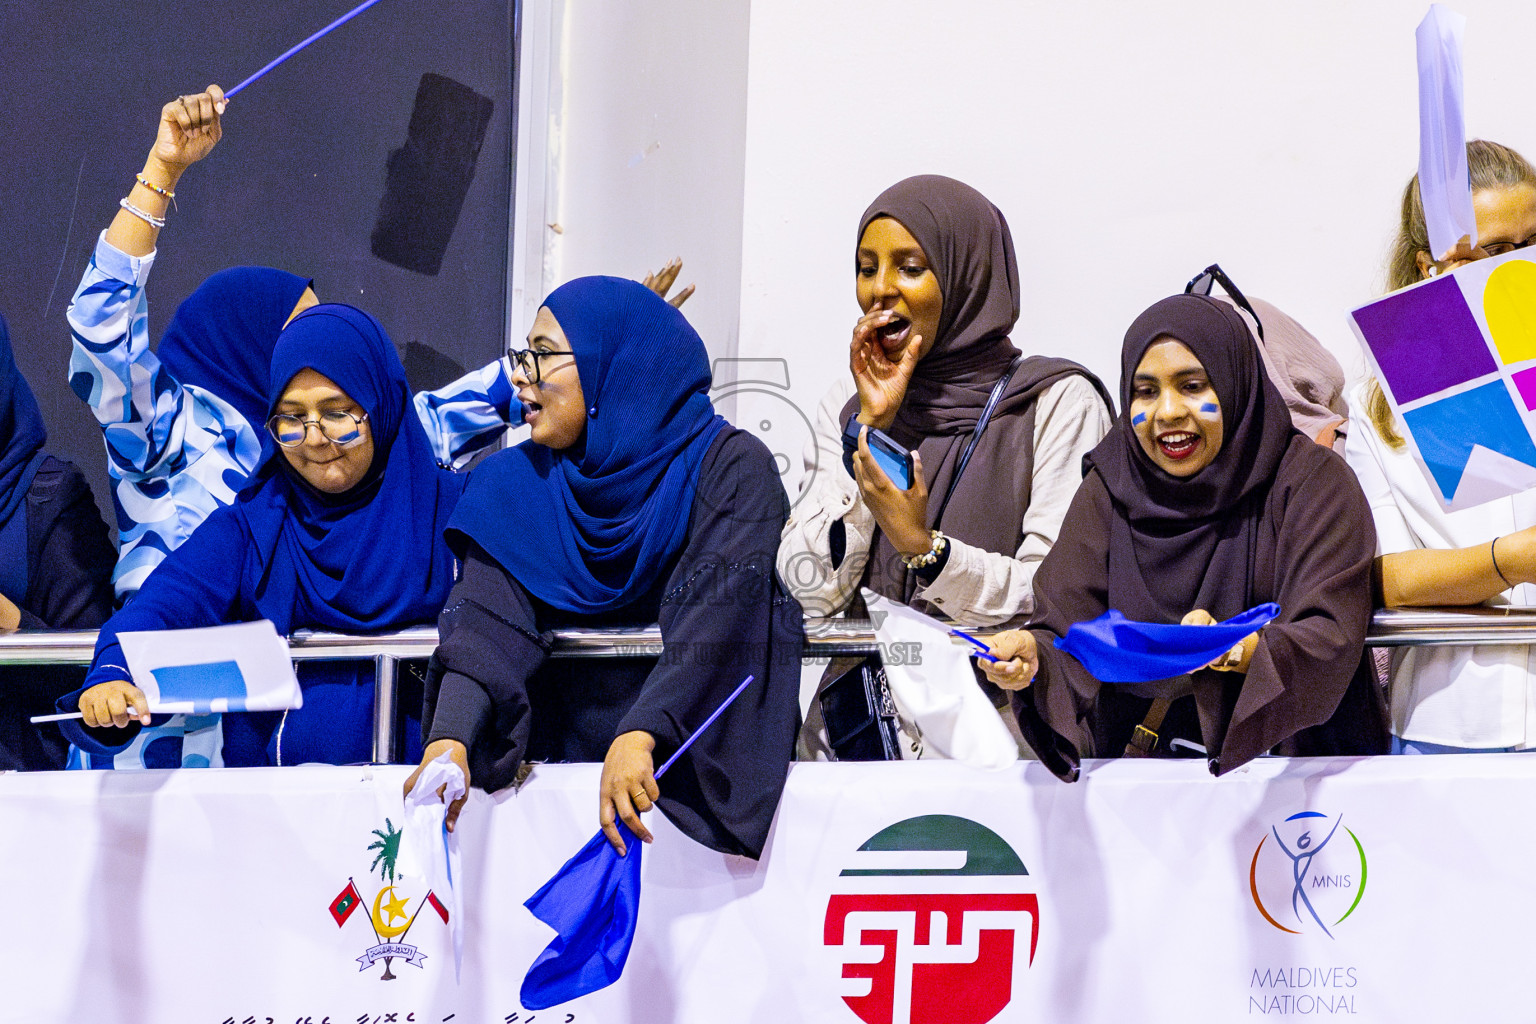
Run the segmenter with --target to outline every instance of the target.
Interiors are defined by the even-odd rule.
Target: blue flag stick
[[[225,94],[226,99],[230,99],[273,69],[310,45],[380,1],[378,0],[364,0],[366,1],[325,27],[321,29],[288,50],[232,89],[228,90]]]
[[[725,700],[680,746],[677,750],[654,774],[654,778],[659,779],[682,755],[718,718],[754,680],[754,675],[749,674]]]

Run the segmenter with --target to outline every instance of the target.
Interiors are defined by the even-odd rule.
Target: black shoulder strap
[[[1011,379],[1024,359],[1024,355],[1021,351],[1014,359],[1005,373],[994,386],[951,478],[933,521],[936,525],[940,523],[945,510],[990,418],[997,404]]]

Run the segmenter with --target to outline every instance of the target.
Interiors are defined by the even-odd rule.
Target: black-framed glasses
[[[1262,322],[1253,306],[1218,264],[1213,263],[1189,281],[1185,289],[1185,294],[1194,294],[1209,296],[1214,285],[1219,284],[1235,303],[1252,317],[1255,323],[1260,341],[1264,341],[1264,332]]]
[[[528,381],[533,384],[538,384],[542,381],[540,360],[545,357],[568,355],[575,355],[572,350],[535,350],[528,348],[519,350],[509,350],[508,355],[516,367],[520,369]]]
[[[286,448],[296,448],[305,442],[309,426],[315,425],[327,441],[342,446],[354,444],[362,438],[361,426],[368,418],[365,412],[361,417],[345,411],[333,410],[324,412],[318,418],[306,420],[296,416],[284,414],[273,415],[266,423],[266,428],[277,444]]]

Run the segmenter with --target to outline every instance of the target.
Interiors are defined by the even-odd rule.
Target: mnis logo
[[[1000,836],[974,821],[950,815],[929,815],[901,821],[877,833],[852,856],[829,902],[824,922],[823,944],[837,952],[842,966],[842,999],[865,1024],[987,1024],[1011,1001],[1016,983],[1033,961],[1039,937],[1039,908],[1032,881],[1018,855]]]
[[[1332,939],[1333,930],[1355,912],[1364,894],[1367,877],[1367,860],[1364,847],[1357,835],[1344,824],[1342,814],[1332,818],[1314,810],[1296,813],[1270,828],[1256,846],[1249,868],[1250,891],[1257,909],[1269,924],[1287,933],[1320,932]]]

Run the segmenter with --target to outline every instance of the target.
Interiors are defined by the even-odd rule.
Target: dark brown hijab
[[[1197,727],[1214,772],[1224,773],[1271,749],[1291,755],[1385,753],[1385,707],[1360,653],[1371,616],[1370,571],[1376,542],[1369,507],[1353,474],[1337,455],[1313,443],[1293,427],[1284,400],[1264,372],[1252,334],[1232,308],[1207,296],[1179,295],[1156,303],[1137,319],[1125,336],[1121,396],[1128,408],[1135,369],[1154,340],[1171,336],[1186,345],[1206,368],[1223,410],[1224,442],[1215,459],[1191,478],[1174,478],[1146,457],[1124,411],[1112,431],[1085,459],[1086,479],[1069,509],[1057,542],[1035,576],[1036,613],[1033,622],[1040,667],[1033,684],[1013,699],[1023,734],[1053,773],[1075,779],[1080,757],[1118,757],[1152,701],[1118,687],[1102,687],[1079,662],[1053,646],[1073,624],[1092,620],[1112,608],[1139,622],[1176,623],[1197,607],[1220,620],[1267,600],[1280,604],[1280,615],[1265,628],[1245,674],[1198,670],[1190,678]]]
[[[1110,434],[1084,459],[1087,466],[1097,469],[1117,507],[1123,509],[1110,550],[1111,605],[1132,620],[1175,623],[1192,608],[1204,608],[1220,620],[1251,607],[1254,535],[1264,499],[1295,433],[1286,403],[1263,369],[1259,352],[1246,324],[1232,306],[1202,295],[1177,295],[1159,301],[1140,315],[1127,331],[1122,349],[1121,414]],[[1224,444],[1211,463],[1189,478],[1177,478],[1158,467],[1144,451],[1130,423],[1129,408],[1135,372],[1148,348],[1159,339],[1172,337],[1188,347],[1206,370],[1222,409]]]
[[[935,343],[917,366],[890,433],[897,441],[920,452],[930,494],[930,527],[965,446],[992,391],[1019,353],[1008,337],[1020,313],[1018,269],[1009,228],[1001,212],[978,191],[952,178],[920,174],[897,183],[877,197],[860,219],[857,243],[872,220],[889,216],[904,226],[920,245],[938,282],[943,300]],[[1021,362],[1010,380],[944,514],[942,527],[948,536],[990,551],[1013,555],[1022,541],[1022,520],[1029,503],[1033,453],[1034,401],[1047,387],[1076,372],[1088,378],[1111,405],[1102,385],[1083,367],[1064,359],[1031,357]],[[918,582],[883,536],[876,534],[865,584],[885,596],[911,604]],[[857,395],[842,410],[843,423],[858,410]]]

